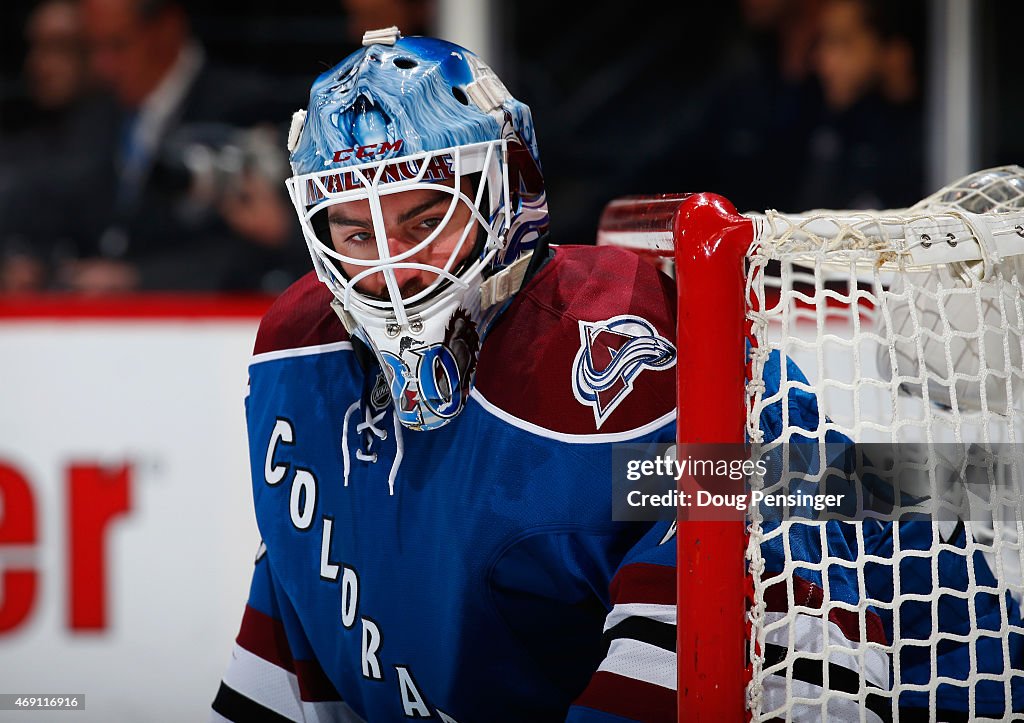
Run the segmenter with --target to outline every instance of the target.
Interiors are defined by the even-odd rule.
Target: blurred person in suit
[[[915,202],[924,194],[924,134],[918,63],[921,30],[926,26],[921,4],[911,1],[892,3],[881,0],[826,0],[820,18],[815,65],[825,99],[822,113],[808,137],[806,160],[798,200],[800,208],[900,208]]]
[[[91,294],[141,290],[279,290],[300,274],[306,255],[289,222],[283,180],[287,173],[283,128],[276,124],[295,100],[275,98],[263,78],[211,64],[193,34],[184,8],[173,0],[80,0],[79,6],[89,70],[102,95],[89,108],[91,134],[72,162],[56,165],[44,184],[34,187],[31,213],[59,216],[53,286]]]
[[[280,145],[253,142],[240,131],[282,117],[282,110],[254,77],[211,65],[191,31],[183,6],[172,0],[81,0],[91,71],[117,102],[113,121],[104,143],[108,152],[98,195],[77,211],[88,233],[77,259],[63,268],[63,282],[72,289],[97,292],[142,289],[239,289],[266,286],[263,276],[292,261],[289,229],[286,199],[277,185],[288,170],[280,150],[276,172],[260,173],[275,164],[267,159]]]

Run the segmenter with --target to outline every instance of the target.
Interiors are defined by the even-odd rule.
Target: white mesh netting
[[[754,720],[933,720],[1024,719],[1024,679],[1021,480],[1024,473],[1024,293],[1024,168],[1008,167],[974,173],[908,209],[888,212],[817,212],[794,217],[772,212],[755,219],[755,240],[747,259],[748,316],[751,323],[751,379],[748,385],[748,435],[776,463],[775,472],[753,482],[768,492],[792,487],[847,490],[846,511],[857,521],[795,521],[758,508],[751,516],[748,556],[754,582],[751,651],[754,672],[747,696]],[[855,479],[826,465],[853,458],[863,465]]]

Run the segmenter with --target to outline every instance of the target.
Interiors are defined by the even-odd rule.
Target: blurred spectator
[[[826,0],[822,10],[816,62],[826,105],[820,120],[809,136],[807,159],[798,201],[801,208],[895,208],[910,205],[923,195],[923,169],[924,137],[917,58],[919,53],[918,35],[923,26],[921,7],[909,0],[894,3],[883,0]]]
[[[303,245],[296,237],[281,180],[287,175],[283,125],[301,99],[272,98],[260,78],[211,66],[191,33],[183,7],[172,0],[81,0],[79,5],[91,72],[108,97],[92,102],[84,114],[96,119],[82,157],[54,169],[47,185],[37,186],[32,212],[52,215],[59,208],[57,287],[96,293],[149,289],[206,290],[235,289],[280,290],[308,263]]]
[[[725,196],[741,211],[758,211],[770,208],[793,210],[797,204],[797,179],[804,164],[805,140],[819,114],[821,103],[819,87],[813,73],[813,45],[818,22],[819,0],[740,0],[743,32],[731,45],[718,71],[710,75],[703,88],[690,96],[691,105],[696,109],[690,122],[677,123],[677,136],[668,154],[673,162],[685,168],[683,190],[716,192]]]
[[[736,34],[730,6],[711,3],[663,3],[650,12],[619,0],[564,0],[557,10],[573,20],[569,23],[552,22],[552,5],[544,2],[507,3],[498,8],[501,33],[498,58],[483,58],[500,69],[503,78],[532,108],[551,208],[559,209],[551,218],[552,239],[558,243],[593,244],[601,212],[606,203],[619,195],[705,189],[687,155],[695,144],[691,132],[699,115],[695,94],[713,70],[727,39]]]
[[[38,4],[30,16],[26,30],[28,49],[26,60],[26,73],[33,99],[40,110],[47,111],[68,107],[79,97],[85,82],[84,52],[77,4],[72,0],[47,0]]]
[[[40,127],[60,126],[66,115],[66,111],[83,95],[86,81],[85,57],[78,10],[76,0],[42,0],[31,9],[24,27],[26,50],[20,86],[17,91],[2,99],[0,122],[4,160],[8,160],[20,144],[12,142],[12,137],[35,133]]]
[[[38,187],[59,163],[75,153],[80,141],[89,134],[76,111],[87,92],[85,61],[78,7],[75,0],[43,0],[30,11],[24,30],[27,48],[20,91],[3,99],[0,109],[0,227],[3,231],[0,246],[5,263],[0,264],[0,289],[11,291],[31,290],[45,283],[45,243],[56,229],[47,217],[25,212],[26,191]]]

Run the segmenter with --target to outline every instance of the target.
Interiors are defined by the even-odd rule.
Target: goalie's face
[[[389,31],[379,31],[379,42],[369,44],[315,80],[307,110],[295,114],[288,139],[294,176],[286,181],[317,275],[336,299],[331,303],[349,333],[373,351],[388,383],[399,422],[409,428],[429,431],[451,421],[463,407],[471,389],[482,333],[502,307],[496,304],[497,274],[536,246],[548,228],[546,198],[529,108],[515,99],[482,60],[466,49],[434,38],[402,38]],[[500,301],[511,290],[505,284]]]
[[[500,177],[481,171],[459,173],[460,163],[432,162],[439,178],[424,180],[429,162],[400,160],[354,172],[354,178],[326,176],[328,180],[313,184],[313,210],[307,211],[301,195],[307,184],[289,184],[303,211],[300,217],[319,274],[337,298],[335,303],[349,332],[366,344],[376,355],[393,400],[398,421],[409,429],[430,430],[448,423],[462,410],[470,390],[478,352],[483,270],[502,242],[488,216],[494,200],[484,197],[489,188],[500,189]],[[496,154],[483,148],[492,161]],[[413,177],[401,180],[402,171]]]
[[[357,291],[370,297],[382,300],[391,298],[392,290],[384,273],[365,274],[369,267],[360,262],[374,265],[387,258],[403,258],[406,263],[393,269],[394,284],[403,299],[413,298],[438,281],[438,274],[430,269],[459,269],[472,252],[477,234],[464,232],[473,222],[471,209],[452,192],[453,183],[449,181],[443,188],[411,190],[380,197],[380,229],[376,223],[370,200],[353,201],[332,206],[326,210],[331,245],[340,257],[351,260],[338,262],[343,274],[349,279],[356,279],[354,286]],[[461,192],[467,196],[473,195],[469,179],[461,179]]]

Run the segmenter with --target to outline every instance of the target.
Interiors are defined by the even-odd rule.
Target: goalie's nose
[[[424,290],[437,276],[432,274],[428,275],[420,272],[415,275],[404,278],[398,275],[398,286],[401,298],[407,300]],[[385,289],[384,294],[386,298],[390,298],[390,292]]]
[[[387,275],[392,274],[401,299],[408,299],[426,288],[437,278],[437,274],[420,268],[409,268],[401,266],[374,274],[364,287],[365,291],[379,298],[386,299],[392,299],[392,287],[388,285]],[[424,263],[414,256],[406,261],[410,263]]]
[[[429,245],[410,257],[405,258],[395,266],[389,268],[389,272],[393,277],[402,299],[408,299],[426,288],[437,280],[439,274],[426,268],[409,267],[402,264],[414,264],[442,269],[446,260],[445,254],[439,252],[434,243]],[[388,237],[388,251],[391,256],[395,257],[407,252],[422,240],[395,234]],[[390,299],[392,295],[387,280],[386,273],[373,274],[373,288],[369,290],[381,298]]]

